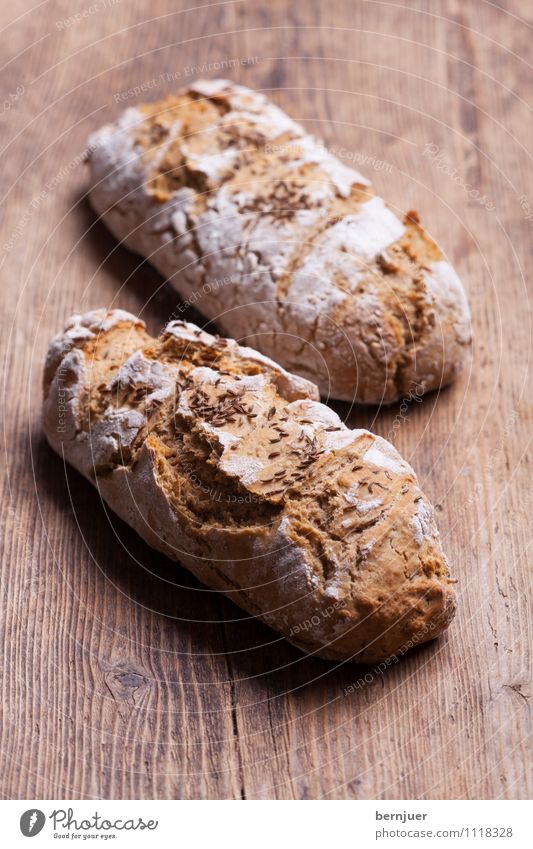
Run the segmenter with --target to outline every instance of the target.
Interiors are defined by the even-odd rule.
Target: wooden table
[[[2,726],[0,792],[4,798],[531,798],[531,577],[530,561],[533,523],[530,280],[533,234],[530,97],[532,21],[523,20],[532,8],[519,0],[414,0],[325,0],[216,3],[195,7],[192,1],[144,3],[115,0],[1,4],[3,50],[1,298],[6,367],[3,401],[3,556],[1,592]],[[414,466],[437,508],[444,544],[458,579],[459,613],[447,637],[413,652],[383,674],[307,658],[224,599],[205,594],[185,571],[151,551],[134,533],[103,509],[96,492],[46,447],[40,427],[40,381],[46,344],[71,311],[117,305],[142,314],[152,331],[162,327],[175,306],[175,297],[153,271],[115,243],[85,203],[87,176],[81,156],[88,133],[128,105],[159,98],[193,77],[223,75],[260,88],[368,176],[395,209],[417,209],[456,265],[469,293],[476,330],[471,362],[453,388],[401,408],[353,411],[349,421],[390,437]]]

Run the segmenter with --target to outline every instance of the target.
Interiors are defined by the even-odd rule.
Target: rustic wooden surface
[[[2,797],[215,798],[531,798],[531,580],[532,506],[530,435],[532,430],[530,273],[533,233],[531,162],[531,68],[532,9],[524,0],[395,0],[326,0],[211,3],[105,0],[32,3],[2,3],[2,231],[0,249],[2,343],[6,359],[3,401],[3,557],[0,596],[2,719],[0,790]],[[154,272],[117,246],[89,210],[84,197],[87,176],[79,157],[90,130],[142,99],[154,99],[196,75],[225,75],[263,90],[372,178],[381,194],[399,210],[417,208],[466,281],[474,316],[475,342],[470,365],[453,388],[402,409],[351,411],[349,420],[390,437],[415,467],[438,510],[443,540],[459,582],[460,610],[447,638],[413,652],[381,676],[349,663],[339,666],[307,658],[223,599],[206,593],[183,570],[149,550],[132,531],[104,510],[95,491],[47,449],[39,425],[41,367],[48,340],[72,311],[106,305],[138,311],[156,331],[175,307],[175,298]],[[143,84],[145,94],[118,95]]]

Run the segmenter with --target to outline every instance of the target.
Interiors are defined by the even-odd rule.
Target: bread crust
[[[348,430],[331,409],[319,403],[316,387],[252,350],[208,334],[188,323],[171,322],[157,340],[147,334],[143,323],[124,311],[98,311],[73,316],[49,347],[44,374],[43,425],[49,444],[96,486],[107,504],[154,548],[187,567],[201,582],[223,593],[305,651],[325,658],[379,662],[438,635],[447,627],[455,612],[455,596],[430,504],[420,490],[413,470],[387,441],[364,430]]]
[[[169,280],[186,302],[192,303],[226,334],[243,341],[282,363],[286,368],[317,383],[323,396],[370,404],[387,403],[448,384],[460,370],[471,335],[469,310],[461,281],[411,211],[401,222],[360,173],[344,165],[262,94],[224,80],[200,81],[162,102],[127,109],[114,124],[106,125],[90,137],[88,145],[91,174],[90,202],[117,239],[146,258]]]

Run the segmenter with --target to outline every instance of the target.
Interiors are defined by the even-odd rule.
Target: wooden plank
[[[528,398],[532,335],[528,275],[531,239],[531,139],[529,46],[532,25],[521,2],[490,3],[315,0],[304,4],[229,2],[200,6],[185,1],[144,4],[76,1],[37,6],[31,3],[4,4],[0,13],[5,56],[2,123],[2,343],[5,354],[1,641],[2,719],[0,790],[2,797],[207,798],[530,798],[532,790],[531,721],[531,434],[533,407]],[[39,425],[41,367],[48,340],[71,311],[105,305],[140,311],[155,332],[176,308],[175,296],[152,270],[115,244],[85,203],[86,174],[79,158],[89,131],[131,104],[161,96],[194,76],[224,75],[270,92],[277,102],[368,175],[395,209],[417,208],[465,279],[473,309],[475,336],[471,362],[456,385],[436,396],[381,411],[338,408],[352,425],[367,426],[390,438],[413,464],[438,508],[441,531],[459,583],[460,609],[447,639],[414,651],[382,675],[351,664],[337,666],[305,656],[148,548],[101,505],[98,495],[45,446]],[[146,92],[124,94],[137,85]]]

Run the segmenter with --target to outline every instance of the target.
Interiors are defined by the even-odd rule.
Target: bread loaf
[[[158,340],[148,335],[142,322],[126,312],[102,310],[74,316],[50,345],[45,366],[43,420],[46,437],[53,448],[98,487],[100,494],[112,509],[156,549],[190,569],[199,580],[227,596],[305,651],[327,658],[380,661],[443,632],[455,613],[455,597],[430,505],[419,488],[414,472],[389,443],[365,430],[348,430],[332,410],[319,403],[316,386],[292,375],[262,355],[182,322],[171,322]]]
[[[401,222],[360,173],[344,165],[262,94],[223,80],[202,81],[161,102],[127,109],[115,124],[107,125],[91,136],[88,146],[91,175],[90,202],[115,236],[151,262],[171,283],[186,302],[191,303],[226,334],[255,347],[289,369],[317,383],[323,396],[371,404],[386,403],[447,384],[459,371],[470,336],[469,310],[461,282],[412,212]]]

